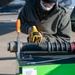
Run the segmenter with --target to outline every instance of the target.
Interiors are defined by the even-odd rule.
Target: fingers
[[[32,27],[29,27],[28,32],[29,36],[32,31]]]

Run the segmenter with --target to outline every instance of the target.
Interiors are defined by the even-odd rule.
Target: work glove
[[[41,42],[42,38],[42,34],[37,30],[36,26],[31,26],[33,27],[29,27],[28,31],[29,37],[28,35],[27,41],[33,43],[37,43],[39,45]]]

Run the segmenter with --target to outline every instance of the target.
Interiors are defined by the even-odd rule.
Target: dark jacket
[[[53,8],[52,10],[48,11],[44,11],[41,7],[39,3],[40,3],[39,1],[41,0],[28,0],[23,8],[20,13],[18,17],[21,21],[21,32],[26,33],[27,35],[28,31],[28,28],[34,25],[36,26],[38,30],[42,33],[43,37],[44,40],[47,41],[45,40],[52,42],[62,41],[66,41],[66,42],[70,41],[71,33],[71,25],[70,14],[67,9],[64,8],[58,5],[58,3],[56,3],[56,4]]]

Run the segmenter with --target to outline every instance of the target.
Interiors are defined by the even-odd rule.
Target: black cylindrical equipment
[[[23,43],[22,46],[21,50],[24,51],[38,51],[42,52],[40,51],[44,52],[47,51],[49,53],[53,53],[51,52],[55,53],[66,52],[74,52],[75,50],[75,42],[69,43],[71,42],[63,42],[59,43],[61,42],[57,43],[53,43],[47,42],[48,43],[43,43],[39,45],[38,45],[34,43]]]
[[[24,52],[27,53],[27,52],[30,53],[58,53],[62,52],[60,53],[67,52],[75,52],[75,42],[70,42],[72,43],[68,42],[64,42],[52,43],[48,42],[44,43],[42,43],[39,45],[38,45],[34,43],[27,43],[21,42],[20,45],[20,51],[24,53]],[[18,48],[17,50],[17,44],[18,44],[15,40],[14,43],[12,42],[8,44],[8,50],[12,52],[17,52]]]

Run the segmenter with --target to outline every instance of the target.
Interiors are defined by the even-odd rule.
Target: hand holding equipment
[[[32,29],[33,30],[29,33],[28,42],[33,43],[37,43],[39,45],[41,41],[42,36],[40,32],[37,30],[36,26],[32,26],[31,30]]]

